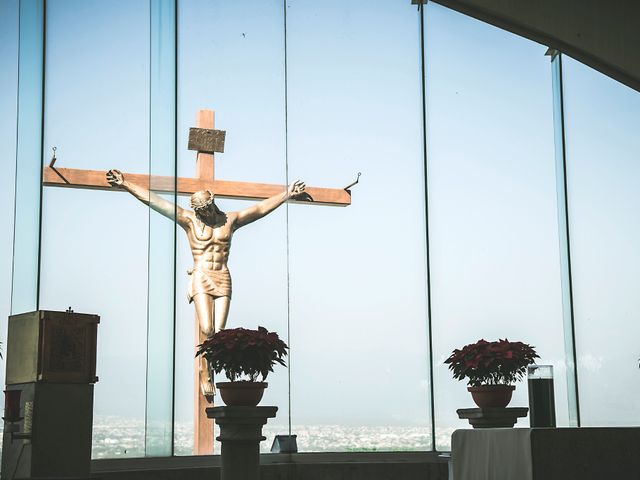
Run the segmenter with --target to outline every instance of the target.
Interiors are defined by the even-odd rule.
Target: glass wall
[[[147,283],[149,234],[148,209],[125,192],[44,187],[40,308],[65,311],[70,306],[75,312],[100,314],[97,372],[100,381],[95,385],[93,451],[94,458],[144,455],[146,362],[147,350]],[[117,168],[124,172],[144,173],[149,171],[149,8],[148,2],[67,0],[47,3],[45,112],[44,125],[45,165],[49,164],[51,148],[57,147],[56,167],[101,170]]]
[[[640,268],[640,221],[637,214],[640,208],[640,191],[636,183],[640,175],[640,138],[637,133],[640,126],[640,97],[639,93],[565,56],[563,60],[565,122],[569,215],[579,388],[582,426],[637,425],[640,407],[634,399],[640,391],[637,380],[640,354],[637,339],[640,334],[640,325],[636,320],[640,310],[640,301],[637,293]]]
[[[428,168],[431,272],[437,448],[448,449],[452,430],[466,426],[456,415],[457,408],[474,406],[464,384],[454,380],[443,362],[453,350],[483,338],[518,340],[534,345],[541,357],[539,363],[555,365],[558,425],[568,425],[556,204],[550,63],[544,47],[431,3],[427,7],[425,32],[428,132]],[[519,384],[514,394],[512,406],[528,406],[526,384]]]
[[[16,204],[16,242],[9,233],[0,238],[5,277],[0,276],[0,315],[5,318],[13,296],[15,309],[67,309],[100,315],[93,456],[97,458],[194,453],[194,308],[185,299],[191,253],[183,231],[124,192],[44,187],[40,220],[40,172],[56,146],[58,167],[194,178],[196,153],[185,148],[199,109],[215,110],[215,127],[227,131],[225,152],[215,155],[215,179],[284,185],[300,177],[310,186],[344,188],[363,172],[348,208],[290,204],[236,233],[228,266],[235,282],[227,327],[264,327],[278,332],[291,346],[288,371],[279,368],[270,378],[263,404],[279,405],[278,417],[267,424],[263,451],[268,451],[275,434],[296,434],[300,452],[449,449],[452,430],[468,426],[457,418],[456,409],[473,406],[464,382],[455,382],[443,362],[452,350],[482,338],[520,340],[535,345],[543,363],[554,364],[558,425],[569,426],[572,382],[567,377],[562,278],[572,277],[582,425],[635,425],[632,379],[639,374],[634,319],[640,307],[634,295],[640,260],[634,248],[640,234],[632,214],[640,202],[636,189],[640,95],[569,58],[564,61],[564,106],[571,271],[564,262],[554,154],[553,74],[546,48],[430,2],[423,12],[405,2],[385,1],[366,9],[357,1],[253,0],[244,3],[160,0],[66,0],[30,3],[10,0],[0,3],[0,136],[5,168],[4,205]],[[253,202],[220,198],[215,201],[225,212],[246,208]],[[526,384],[519,384],[512,405],[527,406]],[[14,212],[6,208],[0,224],[11,226]],[[177,202],[190,209],[187,196]],[[425,151],[424,106],[427,114]]]
[[[429,403],[424,192],[421,91],[420,22],[419,11],[400,2],[384,2],[365,9],[360,1],[319,2],[296,0],[287,2],[288,148],[289,180],[303,178],[309,185],[339,188],[352,183],[361,170],[361,182],[353,188],[353,205],[343,209],[289,205],[291,346],[291,389],[292,433],[296,435],[300,451],[419,450],[431,449]]]

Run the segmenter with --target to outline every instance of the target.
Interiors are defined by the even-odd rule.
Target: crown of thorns
[[[204,209],[208,207],[213,204],[214,200],[214,194],[209,190],[205,190],[209,195],[208,200],[203,201],[196,197],[196,194],[192,195],[190,202],[192,209]]]

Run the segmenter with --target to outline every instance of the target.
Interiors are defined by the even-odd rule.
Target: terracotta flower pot
[[[507,406],[511,400],[515,386],[511,385],[484,385],[476,387],[469,387],[467,388],[477,406],[481,408],[490,408],[494,407],[503,408]]]
[[[215,383],[222,399],[227,406],[257,406],[263,396],[264,390],[269,383],[263,382],[237,381],[235,382],[221,382]]]

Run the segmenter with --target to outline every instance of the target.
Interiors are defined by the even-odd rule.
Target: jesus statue
[[[193,211],[182,208],[139,185],[128,181],[119,170],[113,169],[106,173],[107,180],[112,187],[123,189],[164,216],[177,222],[186,233],[194,260],[194,267],[187,272],[191,277],[188,289],[188,301],[195,304],[196,315],[202,334],[208,339],[226,326],[232,292],[231,277],[227,266],[232,237],[236,230],[265,216],[291,198],[302,196],[305,190],[305,183],[296,180],[284,191],[240,211],[234,212],[223,212],[214,203],[214,193],[208,190],[198,191],[191,196],[190,204]],[[211,402],[214,394],[213,383],[206,365],[206,360],[202,358],[200,364],[200,382],[203,395]]]

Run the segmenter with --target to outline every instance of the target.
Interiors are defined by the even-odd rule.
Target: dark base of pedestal
[[[526,417],[529,408],[523,407],[506,407],[504,408],[478,408],[458,409],[457,413],[460,419],[467,419],[473,428],[513,428],[519,417]]]
[[[265,438],[262,434],[262,427],[266,424],[268,419],[276,416],[277,406],[223,406],[221,407],[212,407],[206,409],[207,416],[215,420],[220,429],[220,435],[216,439],[221,442],[221,480],[260,480],[260,458],[259,445]]]
[[[95,386],[82,384],[38,383],[31,382],[23,384],[6,386],[9,390],[21,389],[22,413],[27,403],[31,404],[31,413],[15,424],[4,423],[2,462],[0,479],[40,478],[44,480],[55,478],[81,479],[89,477],[91,460],[93,394]],[[31,434],[25,425],[31,419]]]

